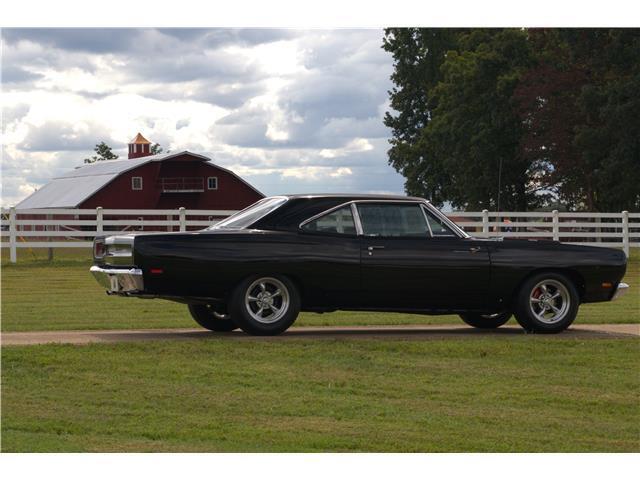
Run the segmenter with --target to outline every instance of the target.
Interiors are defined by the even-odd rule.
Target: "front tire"
[[[229,314],[219,313],[210,305],[188,305],[189,311],[194,320],[202,327],[209,330],[219,332],[228,332],[237,329],[238,327]]]
[[[295,286],[288,278],[278,275],[265,276],[261,275],[250,277],[241,282],[234,290],[230,298],[229,309],[232,316],[242,330],[251,335],[276,335],[283,332],[293,324],[297,317],[300,310],[300,296]]]
[[[577,316],[579,305],[579,294],[573,282],[563,274],[552,272],[548,272],[535,275],[525,281],[516,297],[514,311],[517,321],[529,333],[558,333],[569,327]]]
[[[500,312],[502,313],[490,314],[466,313],[459,315],[465,323],[473,327],[481,329],[493,329],[498,328],[508,322],[512,315],[512,312]]]

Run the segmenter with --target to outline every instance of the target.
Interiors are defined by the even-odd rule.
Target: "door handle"
[[[383,249],[386,247],[382,246],[369,246],[367,247],[368,253],[368,255],[371,256],[373,255],[373,251],[377,249]]]
[[[469,250],[472,253],[476,253],[482,250],[482,247],[477,247],[478,246],[474,247],[470,247]]]

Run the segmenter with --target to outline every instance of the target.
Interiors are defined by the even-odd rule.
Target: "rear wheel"
[[[473,327],[483,329],[494,329],[499,327],[508,322],[512,315],[511,312],[500,312],[502,313],[487,314],[469,313],[461,314],[460,316],[464,322]]]
[[[283,332],[293,324],[300,310],[300,298],[296,288],[290,280],[283,276],[275,275],[271,276],[253,276],[246,279],[238,285],[232,294],[229,304],[230,313],[241,329],[245,332],[252,335],[275,335]]]
[[[514,312],[518,323],[527,331],[533,333],[557,333],[564,330],[570,326],[576,317],[579,306],[579,296],[576,288],[572,281],[562,274],[550,272],[535,275],[527,280],[522,286],[516,298]]]
[[[206,329],[218,332],[225,332],[232,331],[238,328],[238,327],[229,314],[221,313],[217,311],[210,305],[188,305],[189,311],[194,320],[201,326]]]

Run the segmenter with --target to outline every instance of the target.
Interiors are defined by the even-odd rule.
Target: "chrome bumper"
[[[620,283],[619,283],[611,299],[611,300],[615,300],[623,295],[628,292],[629,286],[627,283],[622,282]]]
[[[144,290],[142,270],[134,268],[129,269],[107,268],[102,268],[97,266],[93,266],[89,269],[100,285],[106,288],[108,293],[116,293],[139,292]]]

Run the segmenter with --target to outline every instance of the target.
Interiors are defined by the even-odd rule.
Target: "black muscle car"
[[[367,195],[293,195],[266,198],[207,229],[194,232],[104,236],[95,238],[92,272],[109,294],[147,298],[159,298],[185,303],[196,322],[213,331],[229,331],[239,328],[252,335],[278,335],[292,325],[300,311],[323,312],[339,310],[360,310],[438,314],[458,314],[469,325],[479,328],[498,328],[514,314],[521,326],[529,332],[552,333],[564,330],[574,321],[581,303],[609,301],[624,293],[629,286],[621,282],[626,269],[626,256],[621,250],[571,245],[550,241],[484,239],[471,237],[430,204],[421,198]]]

